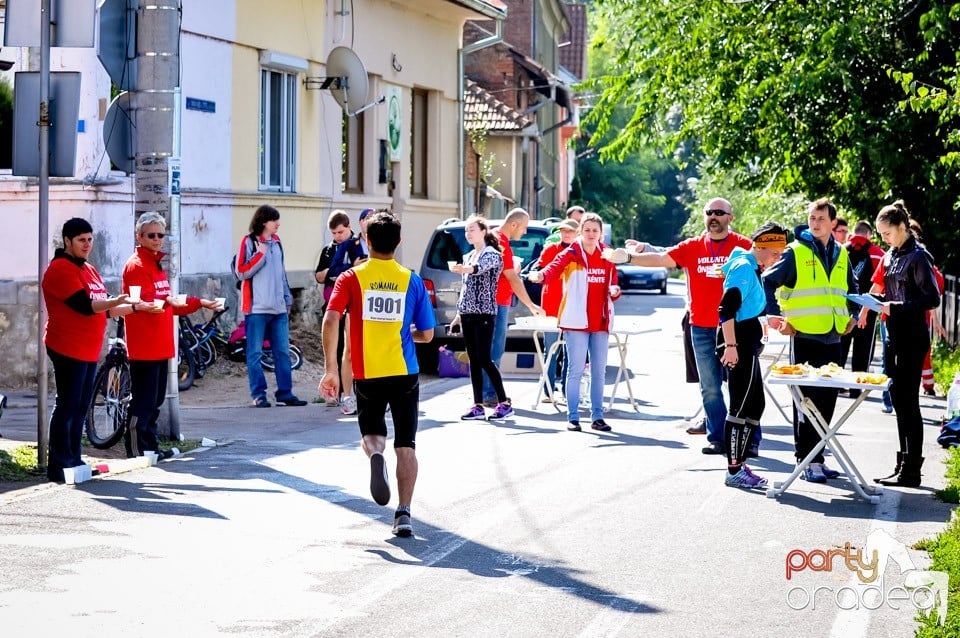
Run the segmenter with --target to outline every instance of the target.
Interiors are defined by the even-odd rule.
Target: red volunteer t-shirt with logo
[[[496,301],[499,306],[507,306],[511,305],[513,296],[513,290],[509,280],[506,277],[504,273],[509,269],[514,270],[513,255],[509,240],[505,235],[498,231],[494,231],[499,241],[502,252],[503,262],[503,268],[498,280],[496,295]]]
[[[739,246],[747,250],[751,250],[752,242],[749,238],[731,231],[723,240],[712,240],[707,232],[698,237],[685,240],[667,252],[677,265],[686,271],[688,304],[690,309],[690,325],[705,328],[716,328],[719,324],[719,306],[723,293],[723,279],[718,270],[727,260],[734,247]]]
[[[65,303],[67,299],[82,290],[92,300],[106,300],[109,295],[99,274],[93,266],[85,261],[80,265],[77,260],[58,255],[50,264],[43,276],[42,285],[44,300],[48,313],[48,319],[44,335],[44,343],[52,350],[60,355],[87,362],[95,362],[99,359],[107,320],[106,313],[102,312],[86,315],[76,312]]]

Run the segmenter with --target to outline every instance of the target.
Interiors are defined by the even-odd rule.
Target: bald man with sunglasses
[[[687,239],[661,253],[646,250],[647,244],[628,240],[626,255],[628,262],[640,266],[658,266],[683,269],[686,273],[688,305],[690,309],[690,327],[706,420],[705,430],[689,429],[690,434],[707,434],[708,445],[701,450],[705,454],[726,455],[724,432],[727,409],[722,392],[723,370],[716,351],[720,301],[723,294],[723,276],[720,270],[736,246],[748,251],[753,247],[750,239],[729,229],[733,214],[730,202],[720,197],[708,201],[703,211],[705,230],[701,235]],[[748,455],[757,456],[760,439],[760,430],[758,426],[749,447]]]

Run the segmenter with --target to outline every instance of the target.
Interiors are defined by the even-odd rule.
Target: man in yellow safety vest
[[[845,296],[859,291],[845,248],[836,242],[832,234],[837,218],[836,207],[828,199],[822,198],[812,203],[808,210],[807,224],[798,226],[794,231],[795,239],[786,249],[777,263],[763,272],[762,278],[767,299],[767,311],[769,326],[791,337],[791,363],[807,363],[814,367],[839,362],[841,355],[841,336],[849,332],[855,324],[854,313],[858,310]],[[804,459],[821,438],[794,404],[795,453],[798,463]],[[827,422],[832,420],[837,397],[837,389],[801,387],[802,396],[809,397]],[[840,473],[825,466],[822,453],[818,453],[800,476],[805,480],[819,483],[838,477]]]

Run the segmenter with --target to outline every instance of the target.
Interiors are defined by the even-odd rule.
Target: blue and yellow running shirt
[[[348,314],[354,378],[358,380],[415,374],[419,372],[416,350],[410,329],[411,323],[419,330],[433,329],[435,322],[433,310],[425,285],[420,277],[394,260],[371,259],[338,277],[327,310]]]

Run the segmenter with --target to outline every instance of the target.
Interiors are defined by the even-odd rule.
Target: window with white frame
[[[412,196],[424,198],[428,197],[428,110],[429,92],[422,89],[412,89],[411,139],[411,148],[410,191]]]
[[[298,89],[297,74],[270,68],[261,68],[260,97],[260,190],[287,192],[296,191],[296,164],[297,93]]]

